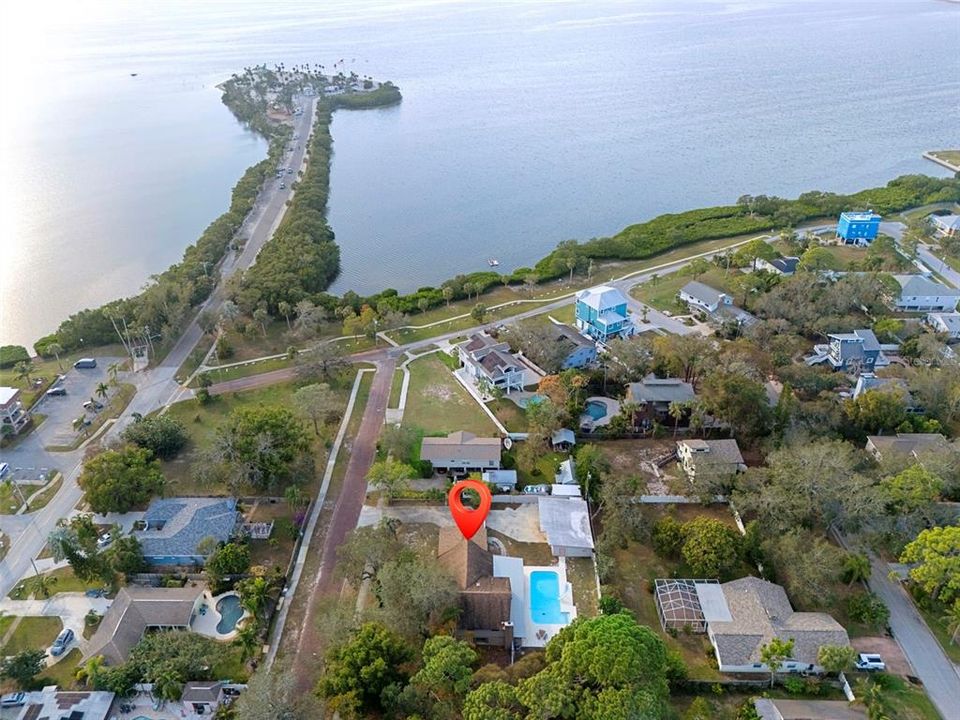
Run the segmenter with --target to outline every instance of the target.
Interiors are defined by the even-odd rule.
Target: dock
[[[960,150],[940,150],[936,151],[928,151],[923,153],[922,157],[938,164],[954,172],[960,172]]]

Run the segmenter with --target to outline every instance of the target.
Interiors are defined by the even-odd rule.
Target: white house
[[[799,257],[791,256],[786,257],[781,257],[770,261],[760,258],[757,259],[756,266],[758,270],[762,269],[782,276],[791,276],[796,272],[799,262]]]
[[[3,435],[16,435],[26,426],[30,418],[29,414],[23,407],[20,398],[20,389],[3,386],[0,390],[0,423]]]
[[[553,555],[557,557],[589,557],[593,555],[594,544],[590,524],[588,508],[586,502],[578,497],[539,497],[538,506],[541,531],[545,534]]]
[[[731,439],[704,440],[700,439],[690,439],[677,442],[677,458],[682,468],[692,482],[698,473],[716,476],[732,475],[747,469],[736,440]]]
[[[424,437],[421,442],[421,460],[429,460],[435,469],[441,472],[463,472],[495,470],[500,468],[501,454],[501,442],[499,438],[478,437],[472,433],[465,431],[457,431],[445,437]]]
[[[723,305],[733,305],[733,298],[729,295],[697,281],[691,281],[682,287],[678,294],[679,298],[689,306],[705,310],[710,313],[716,312]]]
[[[512,390],[522,390],[524,379],[524,365],[513,356],[507,343],[498,341],[485,333],[478,333],[473,335],[466,341],[456,346],[459,357],[468,373],[478,381],[482,380],[508,393]]]
[[[934,227],[936,234],[942,237],[955,237],[960,235],[960,216],[953,214],[947,215],[932,215],[929,220]]]
[[[954,312],[960,297],[960,290],[954,289],[920,275],[893,275],[901,288],[900,296],[894,301],[894,309],[898,311],[917,312]]]
[[[954,313],[928,313],[924,319],[926,323],[935,333],[945,333],[948,339],[956,339],[960,338],[960,313],[952,312]]]

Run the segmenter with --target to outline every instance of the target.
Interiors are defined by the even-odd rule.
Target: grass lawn
[[[103,583],[98,581],[86,582],[76,578],[71,567],[62,567],[44,574],[44,576],[55,578],[55,582],[51,588],[51,594],[56,594],[68,592],[84,592],[89,589],[103,588]],[[22,600],[27,599],[28,593],[33,592],[33,586],[28,582],[24,588],[24,583],[20,582],[7,596],[14,600]]]
[[[649,281],[631,289],[631,295],[641,301],[659,310],[675,313],[687,313],[686,305],[678,302],[677,294],[683,286],[694,280],[693,276],[677,272],[658,279],[655,283]],[[722,269],[711,266],[710,270],[697,278],[698,281],[716,289],[728,293],[736,298],[738,294],[734,289],[732,280],[740,274],[738,270],[732,270],[728,273]]]
[[[259,361],[254,363],[229,367],[222,369],[213,369],[205,372],[214,383],[218,383],[261,374],[280,369],[290,367],[295,362],[285,357]],[[197,384],[195,380],[190,386],[196,388]]]
[[[937,150],[935,151],[930,151],[929,154],[952,164],[955,166],[960,166],[960,150]]]
[[[171,406],[168,413],[183,423],[189,435],[187,446],[176,458],[162,463],[162,469],[168,482],[167,495],[208,494],[225,491],[226,488],[198,484],[191,473],[192,465],[202,457],[202,453],[211,447],[219,427],[234,409],[264,404],[291,407],[293,393],[300,387],[309,383],[299,381],[283,383],[253,390],[216,396],[211,402],[203,406],[194,401],[188,400]],[[341,400],[344,410],[351,389],[354,375],[351,371],[332,380],[328,383]],[[325,461],[326,453],[323,436],[317,439],[305,420],[305,426],[314,445],[314,454]],[[326,430],[329,435],[335,432],[332,426]]]
[[[227,644],[220,644],[221,651],[218,654],[217,659],[214,663],[211,670],[214,678],[220,680],[229,680],[234,682],[245,683],[249,677],[249,672],[242,660],[241,660],[240,649]]]
[[[596,588],[595,566],[593,558],[584,558],[570,557],[566,559],[567,576],[573,587],[574,604],[577,606],[578,616],[589,617],[596,616],[599,612]]]
[[[394,373],[391,386],[390,396],[388,404],[389,408],[399,408],[404,373],[398,368]]]
[[[23,617],[4,647],[0,651],[1,655],[14,655],[24,650],[45,649],[49,647],[63,627],[60,617]]]
[[[79,648],[74,647],[53,666],[45,669],[39,678],[50,681],[43,684],[56,684],[62,689],[70,689],[76,686],[76,672],[81,662],[82,654]]]
[[[937,639],[947,656],[956,664],[960,664],[960,646],[956,642],[952,642],[951,634],[942,618],[946,613],[946,608],[935,610],[924,609],[920,605],[915,603],[916,607],[923,617],[928,627]]]
[[[517,467],[518,482],[521,487],[530,484],[552,484],[561,462],[568,458],[568,454],[559,452],[547,452],[538,458],[537,463],[534,469],[530,470],[521,467]]]
[[[496,399],[486,404],[488,407],[510,432],[528,432],[528,423],[525,411],[520,408],[513,402],[507,399]]]
[[[898,720],[939,720],[940,715],[922,688],[913,685],[900,677],[892,675],[885,675],[878,683],[883,689],[881,696],[881,704],[884,711],[883,717],[894,718]],[[873,679],[866,679],[862,682],[855,684],[853,688],[856,697],[864,697],[870,684],[877,682]]]
[[[30,511],[34,512],[41,509],[47,505],[56,495],[63,483],[63,474],[58,472],[55,479],[50,483],[36,496],[32,500],[30,504]]]
[[[18,494],[12,482],[2,482],[0,485],[0,514],[15,514],[19,509],[22,503]],[[31,491],[27,490],[24,494],[24,496],[28,495]],[[21,490],[25,489],[21,487]]]
[[[441,360],[432,354],[410,363],[408,367],[411,377],[403,420],[405,426],[421,428],[427,434],[448,433],[460,430],[467,430],[481,436],[488,436],[497,432],[496,427],[475,401],[459,383]]]
[[[285,571],[295,544],[295,539],[280,531],[275,524],[271,538],[267,540],[251,540],[249,544],[251,555],[251,564],[269,567],[278,566]],[[249,522],[265,522],[276,521],[281,519],[294,520],[294,515],[286,502],[260,502],[246,514],[245,520]]]

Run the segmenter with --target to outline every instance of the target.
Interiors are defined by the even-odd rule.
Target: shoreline
[[[946,151],[939,150],[935,151],[927,151],[922,154],[922,157],[951,171],[956,173],[960,173],[960,162],[954,163],[944,158],[938,156],[937,154],[946,152],[955,153],[960,155],[960,150],[952,150]],[[959,4],[960,0],[956,0]]]
[[[659,215],[643,222],[627,226],[611,237],[598,238],[561,249],[565,243],[537,261],[534,267],[522,267],[503,274],[494,269],[463,273],[443,281],[439,287],[424,287],[413,293],[402,295],[389,288],[359,299],[374,306],[385,301],[396,311],[411,314],[423,311],[423,299],[432,308],[444,301],[440,289],[453,283],[459,285],[458,300],[464,285],[471,284],[478,298],[500,284],[542,283],[567,274],[572,257],[579,275],[582,265],[647,259],[685,245],[782,227],[793,227],[810,217],[834,214],[833,208],[810,206],[808,196],[832,198],[845,206],[870,203],[879,212],[895,212],[903,208],[876,200],[895,184],[912,176],[891,180],[885,188],[873,188],[849,195],[813,192],[803,194],[794,200],[758,197],[779,204],[778,212],[747,211],[740,201],[735,205],[696,209]],[[229,86],[238,75],[214,85],[221,93],[221,99],[242,126],[266,139],[269,145],[267,157],[247,170],[243,178],[256,168],[261,172],[257,195],[272,171],[267,165],[274,156],[277,144],[285,145],[291,132],[287,123],[268,120],[269,105],[259,108],[247,91],[231,96]],[[366,109],[400,102],[402,96],[397,89],[395,95],[388,92],[386,97],[373,97],[369,92],[305,95],[316,98],[319,111],[325,104],[329,109],[329,118],[336,109]],[[33,342],[37,355],[43,356],[44,343],[58,341],[64,326],[79,315],[97,312],[112,305],[136,301],[141,295],[114,301],[98,308],[82,310],[62,321],[55,332]],[[326,291],[340,275],[339,247],[331,236],[330,243],[336,269],[319,287],[310,289],[307,293],[325,295],[332,301],[342,301]],[[318,182],[328,194],[332,143],[329,120],[325,124],[326,146],[322,148],[326,155],[318,164],[323,165]],[[262,248],[264,253],[277,254],[279,244],[276,237]],[[953,180],[916,175],[930,183],[951,184]],[[950,170],[953,166],[925,152],[924,157]],[[183,263],[202,240],[203,236],[185,250]],[[280,92],[292,91],[290,79],[280,86]],[[376,92],[382,88],[396,89],[390,82],[377,84]],[[226,248],[212,265],[218,266],[230,249]],[[275,298],[266,302],[274,312],[278,304]],[[159,275],[175,271],[181,264],[175,264]],[[326,223],[326,201],[325,197],[321,213]],[[103,343],[94,339],[86,347],[98,346]],[[310,138],[318,129],[314,125]],[[285,221],[277,230],[280,235]],[[299,90],[304,88],[301,76]]]

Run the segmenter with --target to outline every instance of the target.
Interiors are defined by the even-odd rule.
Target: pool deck
[[[217,626],[222,616],[216,609],[217,603],[226,596],[239,596],[236,592],[230,591],[213,597],[208,590],[205,590],[200,604],[207,606],[207,610],[204,614],[196,613],[191,623],[191,631],[221,641],[230,641],[237,635],[238,629],[250,615],[249,611],[245,610],[232,631],[225,634],[218,632]]]
[[[587,403],[593,402],[603,404],[606,408],[606,413],[603,417],[596,419],[585,413],[580,416],[580,425],[582,429],[590,430],[594,428],[608,425],[611,420],[620,413],[620,402],[611,398],[600,396],[593,396],[586,399]]]
[[[551,638],[577,617],[577,609],[573,602],[572,587],[566,576],[565,558],[559,558],[559,564],[554,566],[524,566],[521,558],[494,555],[494,577],[509,577],[511,584],[511,620],[514,625],[514,636],[521,639],[523,647],[544,647]],[[560,591],[560,611],[568,614],[568,622],[563,624],[544,624],[535,622],[531,615],[530,600],[530,574],[539,571],[551,572],[558,575]]]

